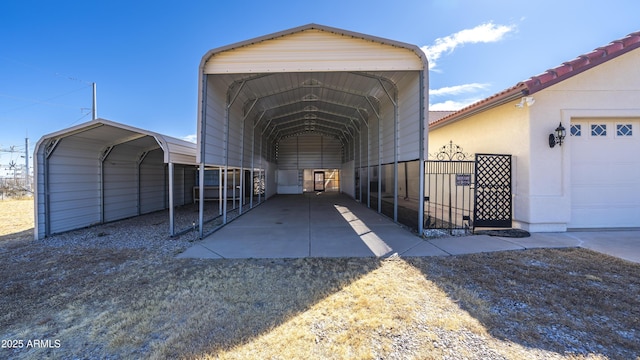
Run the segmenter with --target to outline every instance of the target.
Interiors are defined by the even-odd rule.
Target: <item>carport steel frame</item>
[[[424,223],[424,202],[419,200],[424,198],[424,170],[426,131],[425,121],[428,110],[425,106],[425,99],[427,91],[425,72],[428,68],[427,60],[417,47],[382,39],[383,43],[410,49],[416,53],[423,64],[423,68],[418,71],[419,77],[419,141],[418,159],[419,163],[418,210],[418,232],[422,234]],[[393,221],[398,222],[398,132],[399,120],[398,87],[390,79],[370,73],[355,71],[344,71],[354,75],[375,78],[393,106],[393,166],[394,184]],[[230,109],[247,83],[275,73],[264,73],[256,72],[253,77],[236,80],[227,87],[224,105],[222,147],[224,163],[219,165],[221,173],[220,182],[220,190],[228,187],[229,155]],[[208,52],[203,58],[200,69],[200,117],[199,121],[200,131],[199,143],[200,157],[199,186],[204,187],[204,172],[206,165],[206,132],[208,88],[209,75],[216,75],[216,73],[209,74],[204,71],[204,65],[214,52],[232,49],[237,44]],[[245,122],[250,111],[246,111],[242,116],[240,165],[236,165],[240,170],[240,188],[244,187],[244,162]],[[302,30],[319,28],[370,40],[379,39],[312,24],[280,33],[278,36]],[[211,233],[204,234],[204,191],[199,190],[199,235],[204,238]],[[264,109],[258,118],[254,121],[252,135],[251,173],[255,172],[255,130],[262,121],[266,111]],[[362,126],[358,127],[353,122],[358,118],[350,118],[351,125],[345,125],[346,130],[337,129],[344,138],[351,137],[355,139],[356,132],[360,133]],[[220,191],[220,203],[223,227],[227,222],[227,191]],[[378,169],[382,166],[382,150],[380,146],[382,139],[382,126],[378,126]],[[370,180],[372,166],[369,156],[370,141],[367,141],[367,173]],[[366,96],[359,94],[351,94],[366,98],[376,117],[381,121],[381,115]],[[363,114],[356,108],[362,122],[367,127],[368,139],[371,129]],[[382,197],[378,196],[377,212],[382,212]],[[260,39],[256,39],[241,43],[247,45],[270,37],[266,36]],[[260,97],[252,99],[249,110],[253,109]],[[253,186],[251,192],[249,207],[253,209]],[[378,194],[382,192],[382,183],[378,181]],[[239,213],[243,214],[243,200],[239,206]],[[367,181],[368,192],[370,192],[370,181]],[[271,139],[274,127],[267,137]],[[360,164],[362,165],[362,151],[360,151]],[[362,199],[362,188],[360,187],[360,199]],[[356,141],[352,141],[355,151]],[[267,187],[273,185],[265,181]],[[369,199],[366,206],[371,206]],[[349,126],[353,126],[353,134]],[[362,140],[360,135],[360,149]],[[268,194],[265,190],[265,199]],[[261,167],[263,172],[267,170]]]

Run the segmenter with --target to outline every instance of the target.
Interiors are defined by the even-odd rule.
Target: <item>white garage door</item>
[[[640,227],[640,121],[636,119],[591,119],[572,121],[569,137],[571,152],[571,197],[572,213],[568,228],[613,228]]]

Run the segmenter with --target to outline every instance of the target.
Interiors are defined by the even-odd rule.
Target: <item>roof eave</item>
[[[518,99],[529,94],[528,86],[523,82],[521,82],[514,86],[490,97],[470,105],[429,125],[429,129],[433,130],[438,128],[469,117],[476,114]]]

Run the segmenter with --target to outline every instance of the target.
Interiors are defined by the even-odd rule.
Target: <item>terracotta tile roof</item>
[[[534,76],[524,82],[529,90],[529,94],[532,94],[543,89],[612,59],[634,49],[640,47],[640,32],[635,32],[620,40],[616,40],[605,46],[596,49],[589,53],[585,54],[536,76]]]
[[[605,46],[596,49],[586,54],[581,55],[576,58],[528,79],[500,92],[457,111],[436,121],[430,123],[430,127],[443,125],[449,122],[460,119],[516,99],[523,96],[527,96],[560,82],[635,49],[640,48],[640,31],[632,33],[621,39],[616,40]]]

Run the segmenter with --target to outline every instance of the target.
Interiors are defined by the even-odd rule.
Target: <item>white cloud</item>
[[[447,87],[436,89],[429,89],[429,96],[440,96],[457,95],[465,93],[475,92],[488,89],[491,84],[483,83],[469,83],[471,84],[466,84]]]
[[[467,43],[487,43],[496,42],[502,40],[507,33],[515,30],[515,25],[508,26],[506,25],[497,25],[490,22],[475,27],[471,29],[466,29],[445,37],[436,39],[433,45],[429,45],[421,47],[422,51],[426,54],[429,61],[429,70],[433,70],[436,66],[438,61],[443,54],[453,52],[454,49]]]
[[[429,111],[456,111],[468,106],[482,99],[465,99],[463,100],[447,100],[443,102],[432,104],[429,105]]]
[[[188,135],[181,138],[183,140],[194,143],[197,143],[197,134],[190,134],[192,135]]]

